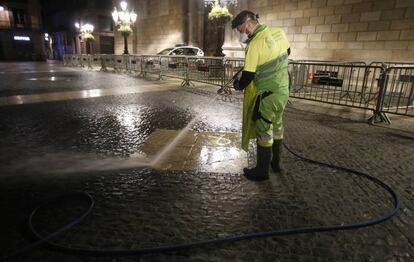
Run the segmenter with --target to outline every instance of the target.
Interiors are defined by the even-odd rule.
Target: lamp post
[[[124,54],[129,54],[128,49],[128,44],[127,39],[129,35],[133,32],[132,27],[132,26],[135,22],[137,18],[137,14],[133,11],[134,10],[130,11],[127,9],[127,2],[123,1],[120,3],[121,11],[118,11],[116,7],[114,7],[114,11],[112,13],[112,17],[117,26],[119,26],[118,31],[121,32],[121,33],[124,38]]]
[[[217,27],[217,37],[216,48],[214,56],[225,56],[222,47],[224,43],[225,36],[225,26],[228,21],[232,18],[232,14],[228,10],[227,6],[237,6],[237,0],[204,0],[205,7],[211,6],[211,10],[208,15],[208,19]]]
[[[92,34],[93,30],[94,32],[94,27],[93,25],[88,23],[84,24],[75,23],[75,27],[79,30],[85,40],[86,40],[87,46],[89,46],[89,50],[91,54],[92,52],[92,41],[94,40],[94,36]]]
[[[52,49],[51,47],[52,41],[48,33],[44,33],[44,42],[45,52],[46,60],[51,58],[51,49]]]

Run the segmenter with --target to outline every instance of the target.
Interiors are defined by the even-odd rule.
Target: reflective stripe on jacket
[[[257,86],[259,93],[264,93],[262,92],[269,91],[274,93],[287,94],[288,92],[288,88],[289,80],[287,68],[287,52],[278,57],[266,63],[261,65],[257,68],[254,80],[256,86]]]

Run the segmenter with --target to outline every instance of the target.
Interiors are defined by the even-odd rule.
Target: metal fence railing
[[[141,73],[141,69],[142,57],[140,56],[134,55],[130,55],[128,63],[129,63],[128,70],[129,73],[132,73],[137,74]]]
[[[391,123],[385,113],[414,116],[414,63],[378,62],[373,62],[368,65],[364,62],[348,62],[305,60],[295,61],[290,59],[289,63],[290,83],[290,96],[292,97],[371,110],[375,113],[370,119],[371,122],[382,121]],[[177,56],[143,55],[114,55],[101,54],[97,55],[64,55],[64,66],[81,67],[134,74],[145,77],[154,75],[159,79],[165,77],[183,79],[182,86],[188,86],[193,82],[204,83],[220,87],[217,93],[231,94],[231,84],[233,76],[243,69],[244,63],[244,58]]]
[[[188,76],[190,81],[194,81],[219,86],[223,86],[225,78],[225,62],[224,58],[207,57],[203,58],[198,58],[192,57],[194,58],[189,58],[189,67]]]
[[[160,67],[161,61],[161,57],[156,55],[142,55],[141,75],[145,77],[149,74],[156,75],[157,75],[160,80],[161,78],[161,65]]]
[[[69,64],[72,66],[80,66],[80,56],[75,56],[75,55],[71,57]]]
[[[125,72],[128,70],[129,56],[127,55],[115,55],[113,56],[114,60],[114,70],[117,72]]]
[[[114,69],[114,63],[115,65],[114,59],[114,55],[108,54],[110,55],[106,54],[101,56],[101,70],[106,71],[109,69]]]
[[[389,113],[414,116],[414,66],[410,67],[390,67],[386,69],[384,82],[379,105],[382,106],[376,110],[385,113]]]
[[[91,68],[93,68],[100,67],[101,65],[101,55],[92,55],[90,56],[89,65],[87,65]]]
[[[373,67],[349,64],[333,64],[311,63],[304,63],[290,62],[289,67],[291,78],[290,96],[294,97],[335,104],[355,107],[367,109],[375,109],[376,103],[380,88],[380,80],[383,67]]]
[[[160,56],[159,63],[160,61],[160,68],[161,76],[164,76],[173,78],[184,79],[184,80],[188,79],[189,62],[189,58],[186,56]]]
[[[301,63],[313,63],[328,64],[326,63],[333,64],[339,64],[356,65],[366,65],[366,63],[362,61],[336,61],[318,60],[294,60],[294,62]]]
[[[369,64],[371,66],[375,66],[390,67],[409,66],[414,66],[414,63],[406,62],[388,62],[374,61]]]
[[[91,56],[87,55],[81,55],[80,59],[80,63],[79,63],[81,67],[88,67],[88,69],[92,69],[91,62]]]

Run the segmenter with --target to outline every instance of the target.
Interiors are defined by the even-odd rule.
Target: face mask
[[[240,33],[239,40],[241,43],[246,43],[248,39],[248,34],[244,33]]]

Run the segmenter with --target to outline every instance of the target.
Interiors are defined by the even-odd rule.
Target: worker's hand
[[[241,91],[242,89],[240,87],[239,83],[239,79],[235,78],[237,79],[234,79],[233,84],[233,88],[236,90]]]

